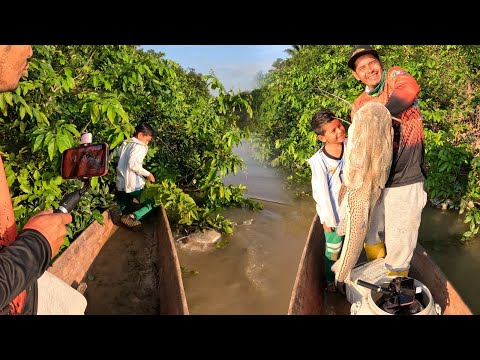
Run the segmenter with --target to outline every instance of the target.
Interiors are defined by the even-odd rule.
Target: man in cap
[[[365,104],[371,101],[382,103],[391,113],[394,132],[393,145],[393,156],[390,174],[378,203],[372,212],[370,225],[364,245],[368,261],[385,256],[385,265],[390,276],[408,276],[411,260],[417,241],[422,212],[427,200],[427,195],[424,189],[424,182],[426,174],[423,124],[417,97],[420,91],[419,83],[405,70],[395,65],[384,71],[378,52],[368,45],[355,45],[351,50],[348,61],[348,65],[354,77],[365,85],[365,91],[360,94],[354,102],[351,116]]]

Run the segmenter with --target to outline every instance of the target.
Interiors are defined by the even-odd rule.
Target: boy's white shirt
[[[117,190],[126,192],[127,193],[142,189],[145,185],[145,178],[151,174],[150,172],[143,168],[143,161],[148,151],[148,146],[133,136],[131,139],[123,142],[120,146],[116,147],[112,153],[112,157],[119,157],[117,168],[116,185]]]
[[[345,198],[339,208],[338,200],[338,196],[341,186],[340,172],[341,168],[338,168],[333,174],[331,184],[331,189],[329,189],[326,164],[329,168],[337,168],[339,160],[332,159],[325,155],[322,146],[311,158],[307,159],[311,169],[312,175],[311,181],[312,187],[312,195],[316,203],[316,210],[320,218],[321,223],[329,227],[336,228],[341,219],[345,216],[346,203]],[[342,157],[344,167],[345,161],[347,139],[345,139]]]

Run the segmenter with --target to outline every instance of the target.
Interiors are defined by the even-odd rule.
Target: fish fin
[[[347,193],[347,188],[344,183],[342,183],[339,191],[338,200],[338,204],[340,205],[344,199],[345,197],[346,191]]]
[[[343,182],[339,191],[338,200],[339,208],[345,207],[346,209],[346,204],[343,204],[344,201],[347,201],[347,188]],[[337,227],[337,235],[341,236],[345,235],[346,229],[346,213],[345,215],[340,221]]]
[[[344,217],[339,223],[336,231],[338,236],[344,236],[346,233],[346,217]]]
[[[331,267],[331,270],[335,273],[339,270],[338,268],[340,263],[339,263],[338,259]]]

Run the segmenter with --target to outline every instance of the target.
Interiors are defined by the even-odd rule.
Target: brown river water
[[[177,248],[181,265],[184,270],[183,280],[190,314],[231,314],[235,315],[248,314],[286,314],[297,270],[311,222],[315,213],[314,201],[310,196],[297,199],[292,191],[285,188],[285,176],[276,169],[267,166],[254,159],[252,147],[247,143],[240,146],[234,151],[245,160],[246,169],[224,179],[226,184],[244,184],[247,188],[246,196],[262,200],[264,210],[229,209],[222,214],[237,224],[232,235],[227,237],[229,242],[226,247],[208,252],[197,252]],[[427,206],[423,212],[419,236],[419,241],[448,277],[474,314],[480,314],[480,283],[473,275],[480,273],[480,237],[464,244],[459,241],[461,233],[467,229],[460,214],[456,210],[444,211]]]

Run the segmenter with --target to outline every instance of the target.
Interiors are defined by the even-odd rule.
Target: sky
[[[290,56],[283,51],[291,47],[291,45],[141,45],[144,50],[152,50],[165,53],[165,58],[175,61],[185,69],[192,68],[198,73],[205,75],[209,74],[211,69],[227,91],[232,90],[236,92],[241,91],[250,91],[255,87],[256,77],[259,71],[268,72],[275,60],[279,58],[284,59]]]

